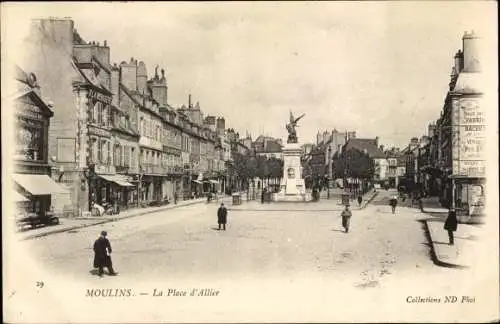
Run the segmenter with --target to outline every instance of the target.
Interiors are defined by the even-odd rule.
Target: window
[[[16,141],[16,158],[27,160],[38,161],[44,160],[43,141],[43,123],[38,121],[27,119],[20,118],[18,122]]]
[[[100,104],[94,100],[92,100],[93,105],[92,110],[92,123],[95,124],[98,122],[99,108],[98,104]]]
[[[135,152],[135,148],[131,147],[130,150],[130,165],[131,167],[135,167],[136,165],[136,159]],[[126,161],[128,161],[127,159]]]
[[[130,153],[132,149],[128,146],[125,146],[124,149],[124,166],[128,166],[127,167],[131,166],[130,159]]]
[[[102,125],[103,115],[102,116],[103,111],[102,110],[102,106],[101,102],[96,102],[95,106],[94,106],[97,111],[97,123],[98,125]]]
[[[57,138],[57,161],[62,162],[75,162],[76,156],[75,157],[76,149],[76,142],[75,138]]]
[[[113,155],[114,165],[116,166],[120,166],[121,164],[121,146],[119,145],[115,145]]]

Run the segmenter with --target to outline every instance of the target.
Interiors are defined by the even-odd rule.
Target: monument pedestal
[[[284,171],[280,186],[280,192],[273,194],[273,201],[282,202],[305,202],[312,201],[312,196],[310,192],[306,192],[305,182],[302,176],[301,156],[302,152],[299,143],[286,143],[283,149],[284,166],[283,173]]]

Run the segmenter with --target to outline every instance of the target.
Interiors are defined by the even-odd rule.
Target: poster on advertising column
[[[480,98],[466,98],[459,101],[456,106],[458,109],[454,110],[454,125],[453,134],[454,152],[453,174],[468,177],[485,177],[485,130],[486,132],[484,113],[481,108],[480,102]]]

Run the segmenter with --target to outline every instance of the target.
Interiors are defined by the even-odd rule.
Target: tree
[[[332,162],[333,170],[333,174],[338,178],[352,178],[366,180],[373,178],[375,169],[373,160],[367,154],[357,149],[353,148],[348,150],[344,151],[340,154],[336,154]],[[344,183],[344,186],[347,186],[347,183]]]

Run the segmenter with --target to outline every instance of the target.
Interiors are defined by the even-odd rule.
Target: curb
[[[438,254],[437,254],[434,242],[432,238],[431,232],[428,224],[428,220],[421,220],[420,222],[424,224],[424,229],[425,235],[428,241],[428,244],[430,248],[430,252],[431,256],[433,262],[438,266],[449,268],[454,268],[465,269],[469,267],[467,266],[461,265],[442,261],[438,258]]]
[[[145,215],[165,210],[174,209],[178,208],[192,205],[201,203],[205,202],[204,201],[199,201],[187,203],[176,207],[170,207],[160,208],[155,210],[145,211],[144,212],[126,216],[115,218],[110,218],[98,221],[94,223],[77,225],[67,228],[56,229],[52,231],[44,233],[40,233],[27,236],[20,239],[21,241],[26,240],[38,238],[54,234],[57,234],[74,230],[88,227],[95,226],[111,222],[114,222],[126,219]]]

